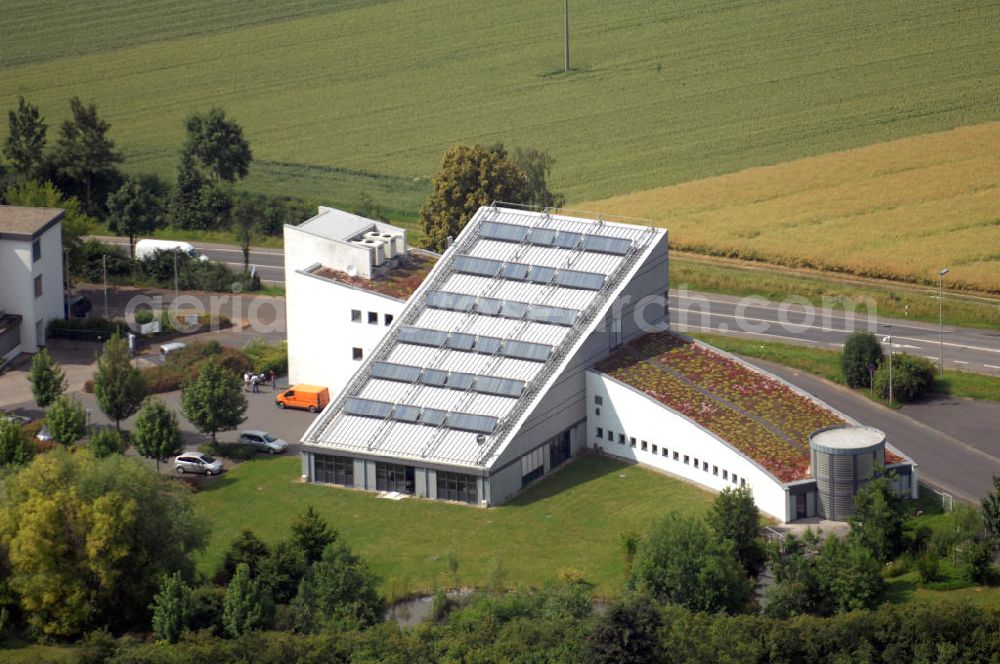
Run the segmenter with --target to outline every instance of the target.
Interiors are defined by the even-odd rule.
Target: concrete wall
[[[389,329],[385,324],[386,313],[397,319],[406,304],[394,298],[352,287],[305,273],[294,271],[286,275],[286,307],[289,360],[289,382],[323,385],[329,388],[332,400],[345,386],[363,361],[353,359],[352,348],[361,348],[366,358]],[[361,322],[352,322],[351,312],[354,308],[361,311]],[[378,324],[368,324],[368,312],[377,313]]]
[[[591,446],[611,456],[644,464],[683,478],[717,492],[727,487],[740,486],[743,479],[752,489],[758,509],[782,521],[792,519],[785,485],[747,457],[695,423],[641,392],[593,370],[587,373],[587,431]],[[602,405],[595,404],[595,396],[602,397]],[[606,439],[608,430],[613,431],[613,440]],[[641,450],[642,441],[646,441],[647,449]],[[735,472],[739,479],[735,484],[732,479]],[[693,464],[696,457],[699,465],[696,469]],[[654,444],[658,448],[655,454],[651,449]],[[708,462],[708,471],[704,470],[704,462]],[[603,432],[598,439],[598,426]],[[635,437],[635,448],[630,444]],[[624,443],[618,442],[624,434]],[[686,455],[689,463],[683,463]]]
[[[45,344],[45,338],[36,336],[36,324],[41,319],[44,328],[50,320],[64,318],[64,307],[61,223],[57,223],[40,235],[41,258],[37,261],[32,261],[32,240],[0,239],[0,309],[23,316],[20,333],[22,351],[32,353]],[[43,295],[37,299],[34,295],[34,278],[41,275]]]
[[[358,278],[372,278],[372,251],[366,248],[337,241],[314,234],[295,226],[284,225],[284,241],[286,284],[290,272],[318,263],[336,270],[348,272],[349,266],[354,266]]]

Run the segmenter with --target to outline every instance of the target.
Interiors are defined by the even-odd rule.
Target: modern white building
[[[286,305],[290,384],[303,383],[328,387],[331,395],[343,388],[403,309],[409,296],[420,284],[438,258],[438,254],[408,247],[405,229],[332,208],[320,207],[317,215],[296,226],[285,225],[284,233]]]
[[[45,345],[47,323],[53,319],[63,318],[64,306],[63,281],[63,257],[61,223],[64,213],[62,209],[7,206],[0,206],[0,367],[22,352],[33,353]]]

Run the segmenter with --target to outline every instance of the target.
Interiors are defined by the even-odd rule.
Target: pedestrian
[[[249,391],[251,375],[249,371],[246,371],[243,376],[244,386],[245,391]]]
[[[250,380],[251,384],[251,390],[255,393],[259,392],[259,384],[260,380],[257,374],[252,375]]]
[[[277,377],[276,373],[273,369],[271,370],[270,371],[270,379],[272,387],[272,391],[276,389],[276,377]]]

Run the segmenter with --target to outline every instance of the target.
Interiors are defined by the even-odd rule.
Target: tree
[[[717,539],[702,520],[673,512],[656,523],[641,543],[630,580],[631,586],[663,603],[675,603],[697,611],[717,611],[740,612],[752,596],[753,584],[746,576],[731,542]]]
[[[1000,476],[993,475],[993,490],[981,499],[982,516],[985,526],[987,534],[991,540],[994,547],[1000,545]]]
[[[420,211],[423,227],[428,239],[428,247],[440,251],[446,247],[448,237],[456,237],[480,206],[488,205],[495,201],[526,203],[529,197],[527,177],[519,167],[508,159],[502,149],[496,150],[477,145],[458,144],[448,149],[444,156],[442,165],[432,183],[432,193]]]
[[[16,421],[0,416],[0,467],[23,465],[29,461],[34,453],[34,449],[27,437]]]
[[[4,143],[3,153],[11,162],[24,180],[29,180],[38,172],[43,162],[43,152],[46,142],[47,125],[39,112],[37,105],[26,101],[24,97],[18,96],[18,109],[9,111],[9,133]]]
[[[225,552],[220,576],[226,581],[232,579],[238,566],[244,563],[249,569],[251,576],[256,577],[260,564],[271,554],[268,546],[249,529],[244,527]]]
[[[305,631],[316,631],[333,625],[355,629],[380,623],[384,614],[384,601],[376,592],[377,580],[360,559],[340,542],[327,545],[320,559],[308,568],[299,586],[299,591],[293,604],[300,619],[309,616],[300,624]]]
[[[234,429],[245,420],[247,401],[239,377],[227,371],[216,358],[212,358],[204,363],[197,378],[183,386],[181,394],[183,413],[199,431],[210,435],[215,444],[217,432]]]
[[[193,156],[183,152],[179,163],[175,191],[169,207],[170,222],[175,226],[186,229],[208,229],[211,224],[203,198],[203,191],[207,183],[197,168]]]
[[[596,663],[650,663],[662,661],[660,641],[657,633],[662,623],[659,613],[649,598],[629,596],[614,603],[599,620],[588,639],[588,661]]]
[[[883,352],[875,334],[863,332],[855,332],[849,336],[845,343],[841,358],[842,371],[847,385],[853,388],[866,387],[871,386],[872,373],[881,363],[883,359]]]
[[[189,492],[133,460],[116,454],[100,460],[88,454],[73,454],[58,448],[39,457],[4,481],[0,503],[0,536],[10,574],[10,583],[29,626],[40,634],[53,637],[73,637],[99,625],[112,625],[121,630],[148,628],[148,608],[164,575],[178,571],[190,579],[194,570],[190,554],[205,543],[204,528],[192,509]]]
[[[114,149],[114,141],[107,137],[110,126],[108,122],[98,117],[96,104],[84,105],[77,96],[70,100],[72,120],[67,120],[62,123],[54,157],[58,172],[82,184],[84,192],[84,208],[88,214],[96,214],[98,206],[93,196],[93,184],[96,178],[117,172],[116,164],[123,161],[123,157]]]
[[[258,561],[256,576],[275,602],[281,604],[287,604],[295,597],[299,584],[307,569],[307,563],[303,552],[292,543],[287,541],[278,543],[270,552],[268,556]]]
[[[96,226],[96,221],[84,213],[76,197],[64,197],[61,191],[51,182],[40,183],[32,180],[7,189],[3,194],[8,204],[29,207],[39,207],[60,208],[65,211],[61,223],[63,249],[68,250],[68,267],[71,274],[63,275],[69,284],[71,275],[78,275],[81,271],[83,258],[82,249],[84,238],[92,232]]]
[[[95,457],[101,458],[115,454],[124,454],[127,448],[127,443],[120,431],[109,428],[101,428],[94,432],[90,437],[88,444],[88,448]]]
[[[223,625],[227,634],[231,637],[236,638],[256,630],[267,628],[271,622],[273,610],[273,604],[257,580],[252,578],[249,568],[244,562],[236,567],[233,578],[227,587],[223,611]]]
[[[875,559],[884,564],[891,560],[902,550],[905,521],[903,501],[894,493],[890,478],[882,476],[874,478],[858,490],[854,498],[855,512],[849,519],[851,527],[850,537],[870,552]]]
[[[630,572],[633,563],[640,544],[642,540],[642,534],[633,528],[619,533],[619,544],[625,557],[626,567],[626,571]]]
[[[820,577],[827,582],[825,592],[832,602],[834,611],[841,612],[875,608],[883,599],[886,588],[882,573],[882,564],[869,549],[850,539],[844,540],[831,536],[824,543],[819,560]]]
[[[524,148],[516,147],[514,151],[514,162],[525,174],[528,184],[528,194],[524,204],[545,208],[559,208],[565,204],[565,196],[560,193],[554,193],[549,190],[546,180],[556,160],[546,152],[533,148]]]
[[[326,547],[337,540],[338,535],[318,514],[310,504],[304,512],[297,516],[291,526],[293,544],[302,551],[308,563],[316,562],[321,558]]]
[[[935,375],[934,363],[924,358],[903,353],[892,355],[892,394],[894,399],[901,403],[911,402],[921,397],[933,386]],[[889,363],[884,361],[874,375],[874,391],[881,397],[887,399],[889,395]]]
[[[154,597],[151,607],[152,613],[152,628],[157,640],[172,644],[177,643],[183,631],[188,625],[192,613],[191,590],[185,582],[178,571],[164,578],[159,591]]]
[[[162,224],[162,212],[157,198],[134,178],[129,178],[120,188],[110,195],[107,202],[108,214],[106,219],[109,229],[117,235],[124,235],[128,237],[131,258],[135,258],[134,245],[136,236],[151,233]]]
[[[189,116],[185,122],[187,133],[184,152],[195,158],[200,165],[208,171],[213,182],[216,186],[222,181],[231,183],[246,176],[253,159],[252,153],[239,124],[226,118],[224,110],[214,106],[206,113],[195,113]]]
[[[94,375],[94,393],[101,409],[110,419],[114,420],[116,428],[120,430],[120,422],[137,412],[145,396],[145,387],[143,378],[139,370],[133,366],[128,342],[116,332],[105,342],[103,350],[97,361],[97,370]]]
[[[749,487],[742,487],[734,489],[727,487],[716,497],[711,511],[708,516],[708,522],[718,539],[731,541],[739,560],[748,574],[756,577],[763,567],[766,556],[759,533],[760,523],[760,516]]]
[[[256,236],[256,229],[261,215],[261,211],[254,201],[245,197],[240,199],[235,208],[233,216],[235,234],[243,254],[245,272],[249,270],[249,258],[251,245]]]
[[[45,419],[46,425],[54,440],[64,445],[70,445],[84,436],[86,432],[86,413],[82,404],[74,398],[62,394],[53,403],[47,411]]]
[[[67,381],[61,366],[51,358],[46,349],[42,348],[33,356],[31,368],[28,375],[34,399],[39,408],[45,409],[57,399],[67,388]]]
[[[151,457],[155,459],[158,471],[160,462],[181,447],[182,439],[176,417],[159,399],[149,398],[143,403],[135,420],[135,429],[132,435],[132,441],[137,451],[147,458]]]

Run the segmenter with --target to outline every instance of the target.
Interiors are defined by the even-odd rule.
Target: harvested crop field
[[[1000,293],[1000,123],[987,123],[784,163],[588,203],[584,207],[654,220],[655,224],[669,228],[672,248],[871,276],[937,284],[937,270],[949,266],[948,284]]]

